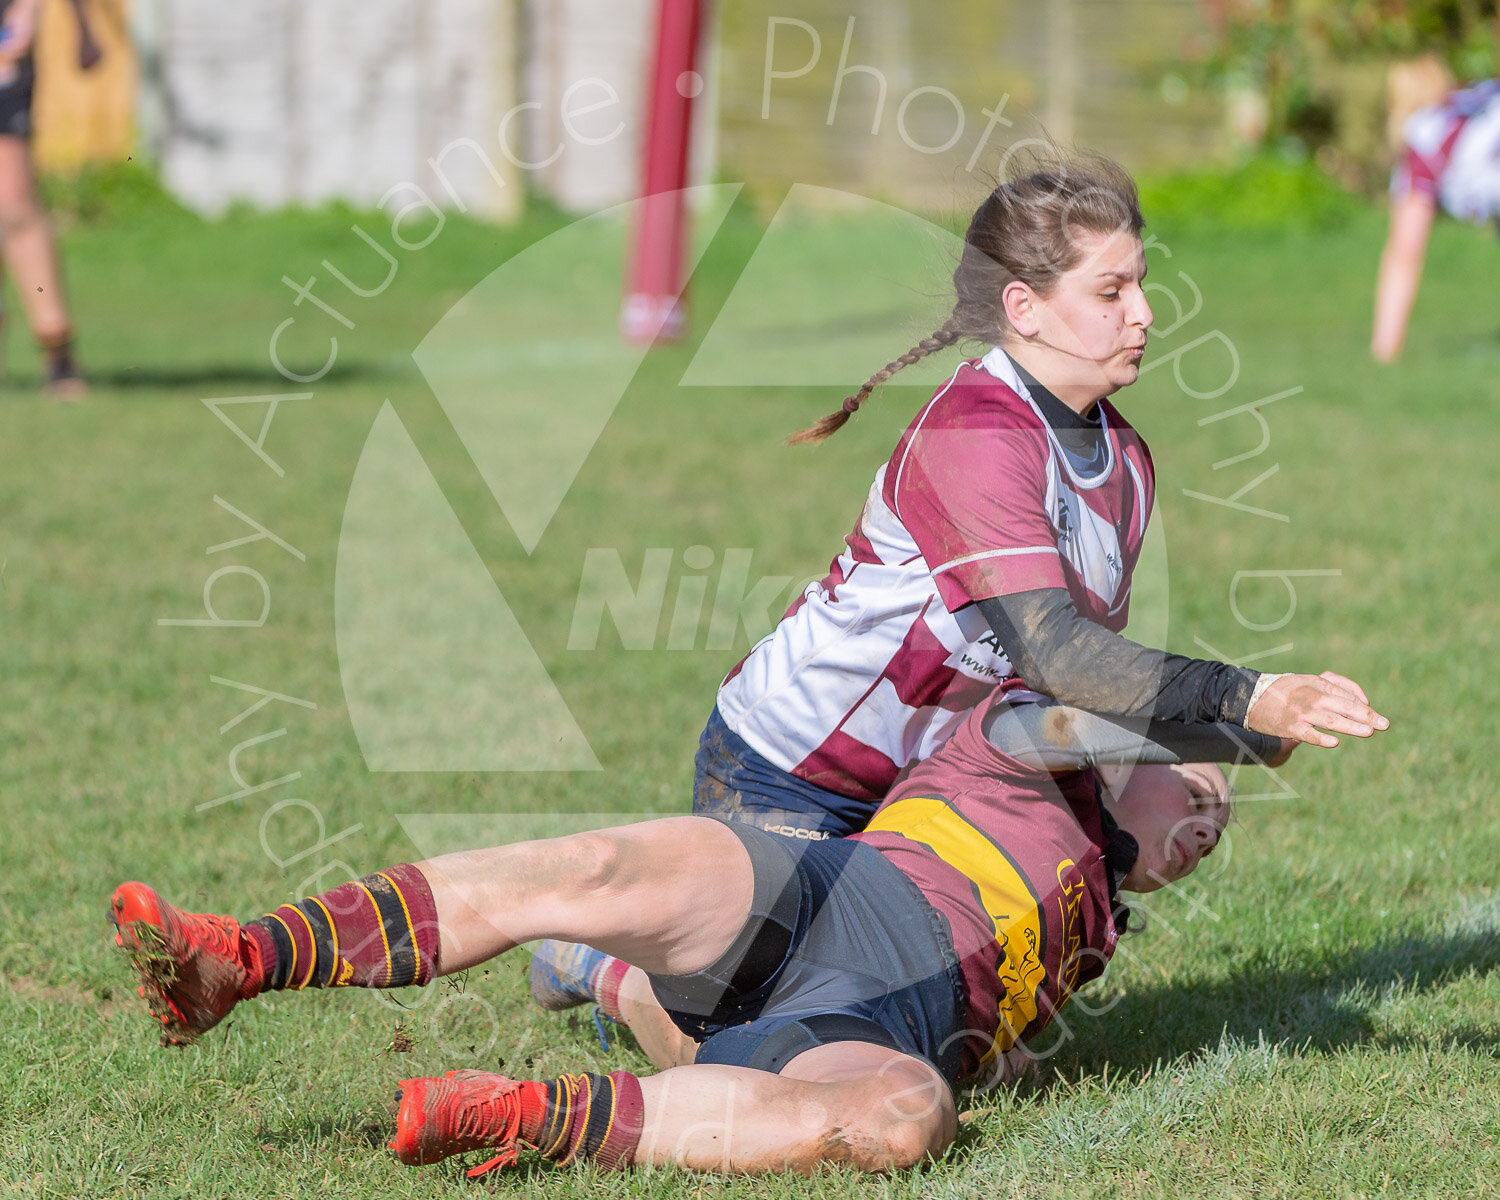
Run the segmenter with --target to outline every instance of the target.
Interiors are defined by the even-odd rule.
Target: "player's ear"
[[[1002,291],[1001,301],[1006,319],[1012,329],[1023,338],[1035,337],[1039,330],[1038,297],[1028,285],[1019,280],[1012,280]]]

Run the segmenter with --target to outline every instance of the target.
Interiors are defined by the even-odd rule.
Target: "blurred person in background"
[[[1500,80],[1489,79],[1459,91],[1442,60],[1431,54],[1391,67],[1389,87],[1389,131],[1398,159],[1392,180],[1389,232],[1381,259],[1377,283],[1371,351],[1377,362],[1390,362],[1399,357],[1419,286],[1432,225],[1439,208],[1458,218],[1479,223],[1500,219]]]
[[[35,81],[33,53],[42,0],[0,0],[0,257],[13,274],[21,303],[42,355],[47,393],[55,400],[79,399],[87,389],[72,352],[73,331],[62,286],[59,262],[51,227],[37,191],[31,144],[31,107]],[[88,70],[98,63],[101,53],[90,29],[82,0],[68,0],[78,27],[78,64]]]

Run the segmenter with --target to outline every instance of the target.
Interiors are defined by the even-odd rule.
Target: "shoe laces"
[[[240,925],[233,918],[212,914],[198,914],[175,910],[174,914],[177,933],[181,936],[188,949],[205,950],[238,961]]]
[[[443,1140],[454,1147],[456,1152],[492,1145],[498,1139],[507,1143],[494,1158],[467,1172],[468,1177],[477,1177],[497,1168],[515,1164],[519,1155],[516,1145],[520,1122],[520,1110],[513,1083],[499,1086],[490,1083],[470,1080],[451,1080],[453,1089],[440,1108]]]

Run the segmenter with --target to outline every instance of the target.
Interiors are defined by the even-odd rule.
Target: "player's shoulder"
[[[943,488],[969,495],[1023,476],[1033,478],[1048,455],[1046,425],[1030,404],[1007,383],[983,367],[982,360],[967,360],[942,384],[906,428],[893,451],[884,481],[884,497],[894,512],[900,513],[899,495],[916,482],[930,483],[934,471],[944,478]],[[922,464],[913,475],[913,463]]]
[[[929,403],[913,422],[913,428],[940,429],[1044,429],[1045,425],[1035,408],[1022,397],[1012,381],[1005,378],[994,369],[993,357],[999,351],[992,351],[990,355],[961,362],[950,377],[937,389]]]

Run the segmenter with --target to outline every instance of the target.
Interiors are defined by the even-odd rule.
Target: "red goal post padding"
[[[660,0],[643,144],[642,202],[638,205],[630,241],[621,327],[627,340],[644,344],[679,337],[686,321],[683,270],[688,229],[684,201],[692,127],[693,101],[705,87],[696,67],[705,0]]]

